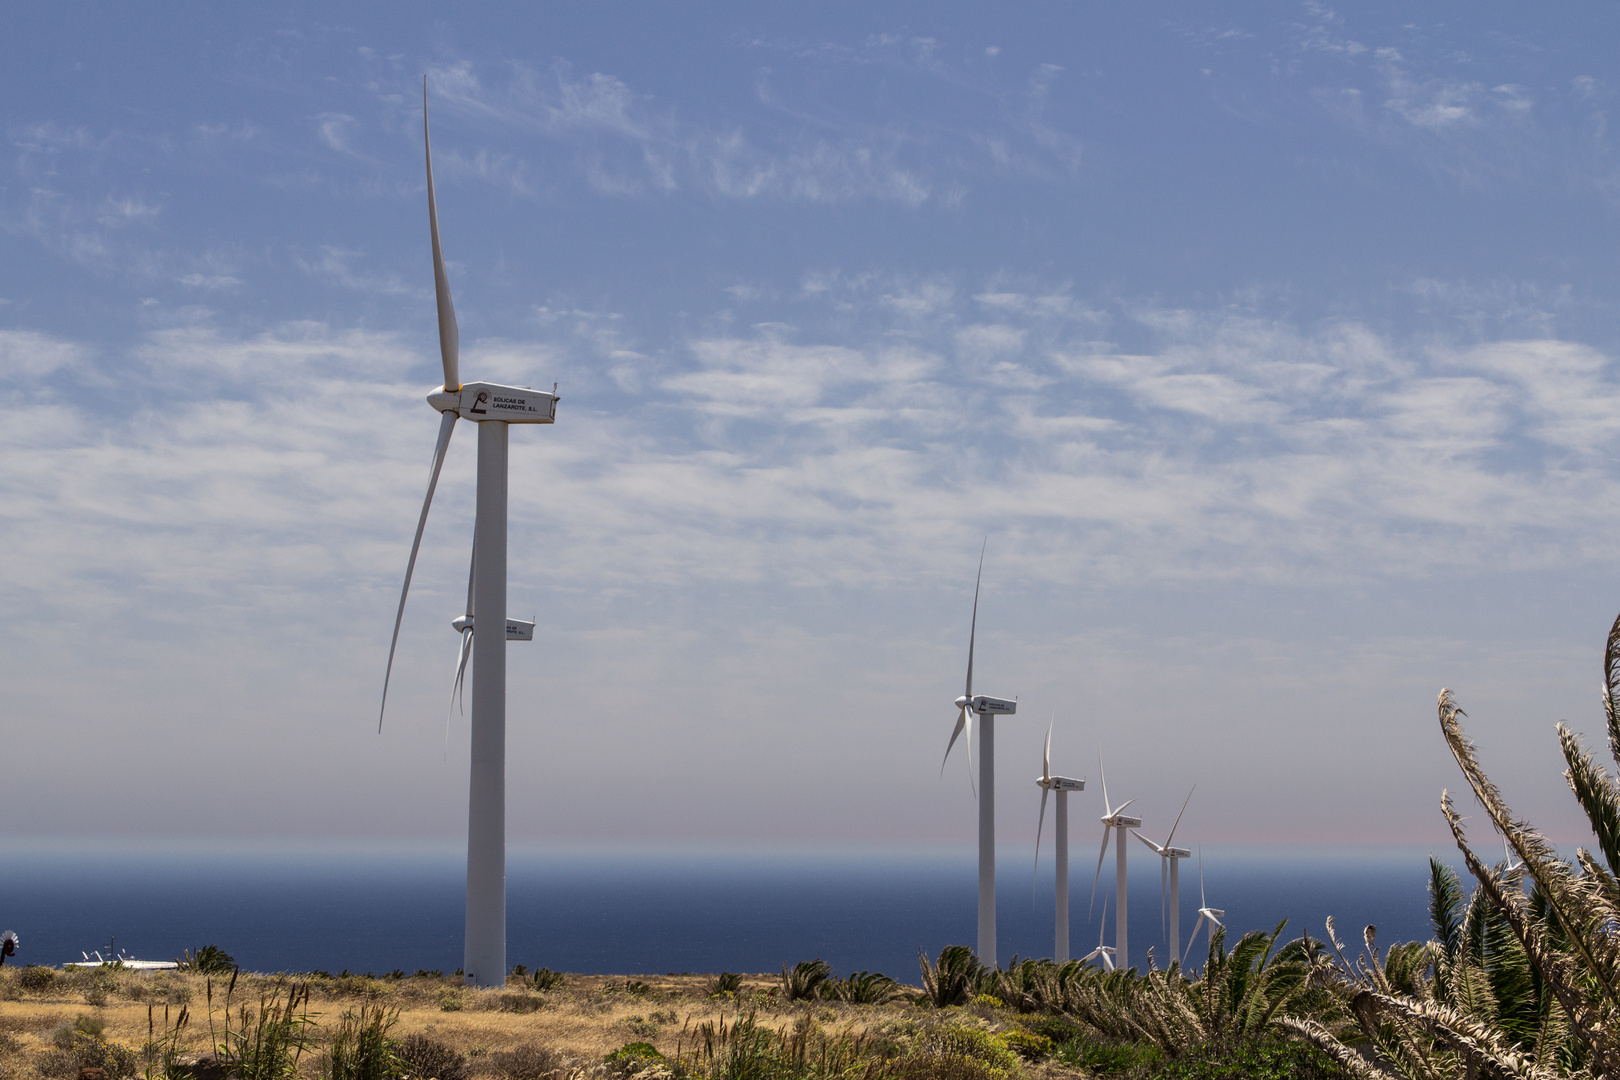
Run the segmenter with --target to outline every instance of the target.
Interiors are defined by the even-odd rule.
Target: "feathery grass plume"
[[[1565,778],[1587,816],[1611,873],[1620,872],[1620,786],[1580,743],[1579,738],[1565,723],[1559,723],[1556,730],[1567,765]]]
[[[1554,1074],[1537,1066],[1533,1060],[1520,1053],[1489,1026],[1478,1022],[1455,1009],[1439,1003],[1366,991],[1357,998],[1370,1011],[1384,1013],[1411,1023],[1458,1054],[1465,1064],[1467,1074],[1519,1078],[1526,1080],[1552,1080]]]
[[[1279,1026],[1312,1044],[1325,1053],[1356,1080],[1399,1080],[1395,1074],[1373,1065],[1359,1052],[1346,1045],[1314,1019],[1285,1016],[1278,1019]]]
[[[1604,679],[1602,695],[1611,755],[1620,764],[1620,615],[1617,615],[1606,640],[1604,660]]]
[[[1466,842],[1461,818],[1455,811],[1448,792],[1442,792],[1442,811],[1470,870],[1488,896],[1492,905],[1501,912],[1534,968],[1552,992],[1568,1019],[1573,1036],[1584,1046],[1599,1074],[1610,1074],[1620,1061],[1610,1024],[1606,1024],[1601,1000],[1591,1000],[1592,980],[1586,978],[1576,956],[1559,948],[1549,937],[1547,921],[1533,918],[1528,900],[1515,889],[1510,893],[1504,890],[1502,880],[1485,867]]]
[[[1600,995],[1605,1013],[1620,1009],[1620,955],[1614,935],[1585,916],[1602,894],[1591,883],[1572,873],[1550,845],[1529,823],[1515,819],[1495,786],[1479,767],[1476,749],[1463,733],[1458,718],[1465,715],[1456,705],[1449,690],[1442,690],[1439,701],[1439,720],[1445,738],[1476,797],[1519,858],[1539,893],[1545,897],[1558,930]],[[1447,800],[1447,818],[1475,877],[1492,878],[1462,839],[1460,818],[1450,811]],[[1535,953],[1526,943],[1526,950],[1534,959]]]
[[[404,1066],[389,1035],[399,1016],[399,1009],[386,1007],[380,1004],[363,1003],[358,1010],[346,1010],[341,1016],[329,1051],[323,1064],[322,1075],[325,1080],[391,1080],[404,1074]]]

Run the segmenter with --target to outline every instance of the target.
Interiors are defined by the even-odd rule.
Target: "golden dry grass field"
[[[113,968],[60,970],[0,967],[0,1080],[72,1080],[84,1066],[102,1066],[109,1080],[124,1075],[163,1077],[163,1045],[184,1010],[188,1019],[172,1040],[176,1058],[203,1080],[224,1034],[228,992],[233,1026],[240,1030],[246,1005],[250,1022],[267,994],[283,1000],[296,989],[308,991],[297,1015],[307,1016],[308,1047],[299,1058],[295,1074],[313,1078],[333,1075],[330,1049],[344,1017],[380,1008],[392,1017],[391,1040],[423,1035],[463,1056],[466,1077],[530,1080],[595,1075],[669,1074],[669,1069],[604,1065],[607,1055],[633,1042],[649,1044],[673,1064],[743,1017],[787,1045],[795,1032],[812,1047],[869,1045],[861,1040],[885,1038],[898,1047],[909,1032],[941,1024],[942,1012],[914,1004],[907,994],[885,1004],[859,1005],[823,1000],[786,1002],[776,975],[744,975],[736,991],[715,994],[711,976],[567,976],[563,985],[542,991],[515,976],[504,989],[465,988],[456,977],[385,978],[247,974],[206,976],[188,972],[136,972]],[[994,1008],[951,1009],[952,1022],[989,1033],[1005,1026]],[[1027,1076],[1077,1074],[1051,1064],[1030,1064],[1009,1070]]]

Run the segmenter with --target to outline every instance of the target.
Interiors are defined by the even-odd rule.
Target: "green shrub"
[[[954,1025],[945,1025],[924,1030],[917,1043],[933,1053],[949,1056],[961,1056],[974,1059],[999,1072],[1016,1071],[1019,1062],[1017,1058],[1000,1036],[977,1028]]]
[[[40,992],[49,989],[59,974],[53,968],[41,965],[27,965],[21,969],[17,977],[17,985],[23,990],[33,992]]]
[[[1023,1030],[1016,1029],[1001,1033],[1000,1037],[1005,1046],[1019,1057],[1026,1061],[1038,1061],[1049,1057],[1054,1049],[1053,1042],[1050,1038]]]
[[[610,1071],[620,1076],[628,1076],[665,1061],[665,1056],[649,1043],[642,1041],[629,1043],[607,1054],[604,1059]]]
[[[1154,1080],[1341,1080],[1348,1075],[1322,1051],[1301,1042],[1268,1039],[1249,1041],[1233,1046],[1199,1047],[1179,1057],[1165,1060],[1152,1074]]]
[[[460,995],[452,992],[446,992],[439,998],[439,1007],[441,1011],[450,1012],[462,1011],[464,1004]]]
[[[403,1075],[420,1080],[466,1080],[468,1073],[467,1058],[449,1045],[423,1034],[411,1034],[401,1041],[395,1049]]]
[[[1053,1058],[1057,1063],[1093,1074],[1129,1073],[1133,1075],[1145,1075],[1164,1058],[1162,1053],[1150,1043],[1097,1040],[1081,1035],[1056,1047]]]
[[[557,989],[563,989],[566,985],[566,977],[562,973],[553,971],[548,968],[542,967],[533,972],[529,979],[529,985],[531,989],[542,992]],[[644,987],[646,984],[636,984]]]

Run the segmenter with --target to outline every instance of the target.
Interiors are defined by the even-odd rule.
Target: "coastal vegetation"
[[[1569,787],[1591,826],[1596,843],[1568,859],[1509,808],[1484,770],[1450,691],[1438,701],[1439,729],[1478,805],[1505,844],[1505,859],[1488,864],[1476,853],[1451,793],[1443,791],[1439,807],[1467,866],[1471,887],[1437,859],[1428,866],[1431,940],[1381,946],[1371,926],[1346,943],[1329,919],[1323,937],[1285,937],[1286,924],[1229,940],[1218,928],[1197,965],[1109,972],[1081,962],[1015,958],[1003,968],[985,966],[963,945],[920,957],[918,986],[867,970],[839,976],[820,958],[784,965],[778,975],[580,976],[516,967],[503,988],[473,989],[439,972],[249,974],[213,945],[188,955],[178,972],[130,971],[114,964],[91,968],[0,967],[0,1078],[193,1080],[1038,1080],[1090,1076],[1143,1080],[1251,1078],[1453,1080],[1620,1076],[1620,784],[1567,725],[1557,726]],[[1620,763],[1620,622],[1617,618],[1606,642],[1602,701],[1609,753]]]

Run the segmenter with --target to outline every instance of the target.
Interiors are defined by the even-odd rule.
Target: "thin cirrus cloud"
[[[753,125],[685,116],[637,91],[618,77],[598,72],[577,76],[561,62],[546,72],[513,64],[503,86],[491,87],[469,61],[432,68],[429,89],[448,107],[509,127],[582,144],[577,166],[598,195],[631,196],[691,189],[738,201],[769,199],[830,204],[870,198],[914,208],[935,201],[956,206],[964,191],[949,161],[965,154],[983,160],[985,167],[1013,165],[1040,170],[1034,159],[1054,157],[1067,172],[1078,162],[1079,142],[1041,119],[1040,104],[1054,70],[1047,64],[1030,83],[1028,113],[1008,131],[944,133],[901,122],[881,124],[812,116],[788,111],[775,94],[762,91],[758,98],[771,119]],[[530,167],[510,159],[460,162],[454,167],[529,194],[535,185],[519,180]],[[1022,144],[1016,155],[1009,148],[1010,138]]]
[[[958,506],[973,505],[1018,538],[1008,573],[1035,582],[1190,580],[1310,581],[1416,577],[1475,566],[1520,569],[1583,563],[1614,525],[1612,447],[1620,433],[1609,359],[1590,347],[1549,339],[1446,348],[1390,341],[1354,323],[1302,328],[1259,319],[1143,310],[1113,312],[1116,329],[1150,327],[1157,347],[1124,353],[1096,339],[1096,312],[1011,323],[1017,305],[998,292],[995,323],[975,323],[987,306],[965,293],[944,308],[956,331],[924,336],[886,308],[878,285],[868,295],[875,331],[856,343],[817,343],[812,329],[779,326],[693,339],[631,392],[550,344],[468,343],[469,365],[485,350],[505,378],[549,376],[577,384],[567,438],[527,446],[548,478],[541,496],[514,492],[514,514],[550,534],[548,563],[570,580],[625,584],[769,579],[772,565],[791,565],[793,583],[855,585],[945,572],[929,561]],[[232,535],[235,541],[189,564],[184,590],[207,594],[250,564],[281,565],[279,553],[317,544],[338,564],[386,580],[397,568],[366,564],[413,516],[421,468],[419,388],[399,383],[401,343],[391,335],[301,323],[242,339],[200,325],[153,332],[130,364],[91,362],[88,347],[35,333],[8,334],[0,364],[51,367],[58,387],[86,368],[117,386],[156,364],[184,374],[187,393],[160,412],[130,411],[110,425],[63,395],[9,406],[8,455],[21,466],[5,479],[8,591],[74,593],[74,580],[105,577],[109,566],[90,557],[84,537],[146,536],[153,542],[116,545],[118,575],[170,574],[157,539]],[[317,383],[326,398],[367,402],[367,424],[305,405],[304,389]],[[1001,342],[996,365],[986,368],[977,336]],[[315,586],[291,567],[288,588]],[[902,573],[888,552],[913,551]],[[39,478],[71,475],[61,491]]]

